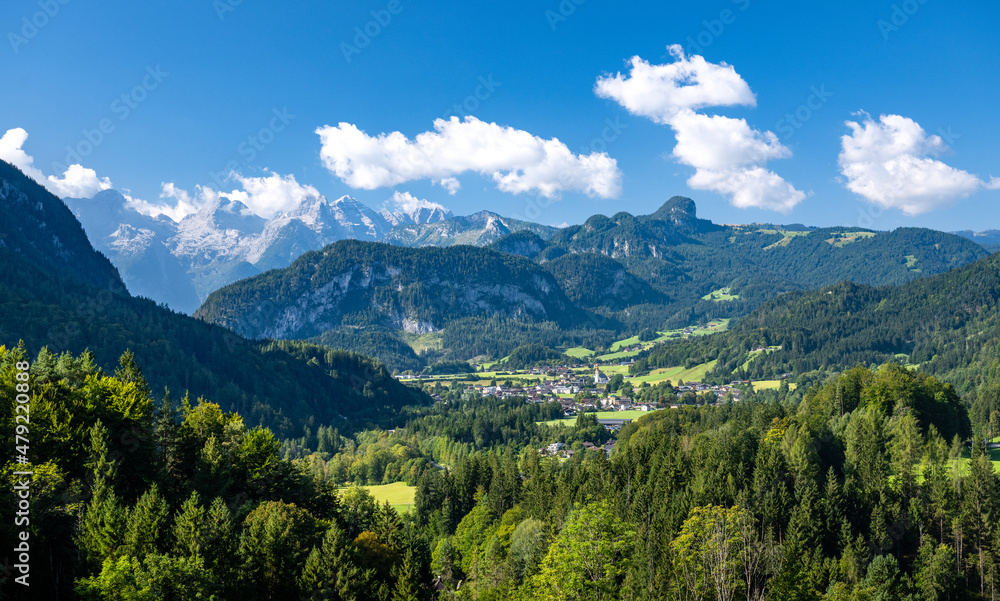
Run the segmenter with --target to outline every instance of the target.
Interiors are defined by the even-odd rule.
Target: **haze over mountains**
[[[960,236],[925,229],[905,228],[890,232],[874,232],[857,228],[787,229],[771,225],[723,226],[698,218],[694,201],[676,196],[651,215],[594,216],[581,225],[559,229],[548,240],[528,228],[491,242],[488,249],[463,247],[407,249],[372,242],[342,241],[299,258],[290,266],[232,284],[213,293],[195,315],[249,337],[326,339],[357,352],[372,353],[372,339],[405,341],[407,335],[433,333],[443,337],[446,358],[464,360],[480,356],[499,359],[543,336],[550,346],[571,347],[587,336],[601,345],[626,332],[682,327],[708,318],[744,316],[784,291],[815,289],[845,280],[873,285],[899,284],[973,262],[989,255],[982,247]],[[379,356],[395,369],[413,365],[414,355]],[[426,228],[461,227],[461,219],[442,221]]]
[[[108,190],[89,200],[69,200],[118,261],[118,269],[93,248],[67,206],[9,164],[0,165],[0,204],[11,218],[0,224],[0,266],[4,274],[3,304],[18,310],[5,312],[0,327],[4,340],[23,340],[31,347],[80,352],[89,346],[99,364],[111,366],[122,349],[133,348],[153,386],[177,382],[283,430],[305,415],[374,415],[376,407],[414,400],[366,359],[296,342],[257,342],[232,335],[222,326],[249,338],[304,339],[377,357],[391,369],[417,370],[439,359],[502,358],[520,347],[547,348],[549,354],[575,345],[598,348],[627,334],[720,317],[744,317],[727,336],[662,347],[641,360],[640,369],[691,362],[718,361],[712,377],[727,377],[748,370],[759,376],[837,368],[845,361],[884,360],[899,355],[972,384],[963,364],[982,371],[996,362],[990,353],[996,322],[996,260],[966,237],[916,227],[880,233],[859,229],[769,225],[723,226],[699,218],[693,200],[673,197],[652,215],[594,216],[581,225],[555,229],[483,213],[460,219],[435,210],[401,214],[376,212],[353,199],[312,199],[293,210],[265,220],[228,197],[178,223],[128,210],[121,194]],[[211,292],[193,320],[126,293],[118,270],[161,284],[160,293],[187,294],[190,303],[214,281],[250,276]],[[329,380],[375,368],[381,392],[375,404]],[[417,354],[413,338],[429,335],[440,345],[429,355]],[[753,347],[781,344],[785,350],[756,357]],[[280,391],[295,388],[299,402],[287,406]],[[336,390],[345,400],[328,407],[320,400]],[[374,242],[392,235],[418,248]],[[192,282],[186,290],[169,288],[171,278]],[[330,238],[354,236],[311,250]]]
[[[424,206],[401,207],[376,211],[348,196],[331,201],[321,196],[307,198],[294,210],[279,213],[270,219],[261,218],[239,200],[220,195],[212,203],[177,223],[163,216],[150,217],[135,210],[120,192],[106,189],[90,199],[66,198],[65,202],[82,223],[95,247],[108,256],[119,269],[126,284],[133,294],[148,297],[185,313],[192,313],[212,291],[228,283],[272,269],[286,266],[303,253],[342,239],[381,240],[394,226],[435,223],[451,216],[446,210]]]
[[[162,308],[151,301],[129,295],[111,262],[90,245],[81,225],[61,201],[14,167],[0,160],[0,212],[11,217],[0,222],[0,345],[12,346],[22,341],[32,357],[44,347],[51,353],[40,368],[54,370],[62,352],[78,355],[88,349],[95,366],[112,374],[123,352],[131,351],[153,393],[159,395],[169,386],[179,398],[188,390],[193,399],[203,395],[229,411],[239,411],[249,423],[264,424],[285,435],[297,432],[306,420],[341,420],[348,416],[376,420],[392,414],[385,409],[428,401],[422,394],[399,384],[383,366],[365,357],[301,343],[264,343],[246,340],[225,329]],[[143,228],[155,235],[162,222],[152,219],[142,222]],[[142,236],[132,235],[129,242],[141,246]],[[172,255],[162,254],[158,257],[166,260]]]
[[[94,247],[109,257],[134,295],[147,297],[185,313],[193,313],[213,291],[225,285],[276,268],[286,267],[303,253],[343,239],[385,241],[404,246],[447,246],[455,244],[485,245],[515,231],[526,229],[551,238],[556,228],[510,219],[485,211],[466,217],[455,218],[448,209],[411,198],[377,211],[347,195],[331,201],[321,196],[308,197],[294,210],[282,212],[267,220],[257,215],[239,200],[220,195],[210,204],[177,223],[164,216],[151,217],[133,209],[124,195],[114,190],[104,190],[90,199],[68,198],[64,200],[83,225]]]
[[[979,245],[963,245],[956,236],[918,229],[879,233],[869,242],[871,232],[837,238],[858,228],[814,228],[770,225],[722,226],[697,217],[694,201],[676,198],[651,215],[635,217],[627,213],[589,218],[584,224],[559,228],[512,219],[487,211],[456,217],[443,207],[404,195],[398,204],[377,211],[348,195],[331,201],[321,196],[309,196],[297,207],[264,220],[238,199],[222,196],[177,223],[164,216],[151,217],[137,211],[123,194],[107,189],[90,199],[68,198],[64,200],[83,225],[93,245],[116,265],[129,291],[191,315],[214,291],[228,284],[275,269],[287,267],[302,254],[340,240],[380,241],[406,247],[467,245],[488,246],[516,232],[530,237],[512,237],[510,245],[519,240],[538,250],[512,251],[544,263],[566,254],[599,254],[623,263],[633,275],[648,280],[639,286],[655,286],[662,298],[693,305],[709,290],[734,284],[744,287],[741,298],[758,300],[736,312],[742,314],[772,294],[785,290],[816,287],[844,279],[873,284],[898,283],[960,265],[982,256]],[[614,311],[624,308],[593,288],[601,282],[591,281],[574,296],[601,296]],[[993,244],[993,236],[958,232],[970,241]],[[704,268],[713,272],[692,278],[691,272]],[[708,289],[682,285],[703,280]],[[569,258],[552,266],[564,271]],[[899,254],[886,263],[886,253]],[[896,253],[909,243],[911,251]]]

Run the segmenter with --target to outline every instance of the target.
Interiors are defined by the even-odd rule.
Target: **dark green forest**
[[[866,363],[870,365],[902,360],[955,385],[971,404],[975,423],[986,424],[1000,399],[995,381],[1000,364],[997,342],[1000,338],[1000,259],[995,255],[962,268],[895,287],[880,288],[844,283],[817,291],[791,294],[771,301],[721,335],[661,345],[636,361],[632,368],[634,374],[658,367],[716,359],[720,361],[709,377],[717,381],[748,378],[765,379],[783,374],[831,373],[853,364]],[[753,352],[760,347],[778,347],[765,352]]]
[[[577,346],[586,337],[598,348],[644,330],[676,329],[714,319],[744,317],[779,295],[849,281],[873,286],[897,285],[974,262],[988,256],[982,247],[963,237],[919,228],[901,228],[888,233],[852,228],[817,229],[776,225],[720,226],[697,217],[694,201],[675,196],[652,215],[595,215],[584,223],[560,229],[547,241],[528,229],[510,234],[483,249],[465,246],[406,248],[344,240],[303,256],[291,266],[232,284],[214,294],[195,315],[249,337],[310,338],[341,348],[378,357],[396,371],[417,370],[442,357],[416,358],[403,349],[400,331],[438,332],[450,342],[443,345],[445,359],[469,360],[480,356],[497,361],[517,347],[536,342],[554,349]],[[702,298],[719,288],[729,288],[737,297],[716,303]],[[503,337],[488,336],[498,320],[505,323]]]
[[[213,399],[228,411],[238,411],[250,424],[269,426],[281,435],[289,435],[311,420],[326,423],[343,416],[378,424],[384,410],[422,402],[419,394],[399,384],[382,364],[359,355],[300,342],[282,341],[248,341],[227,330],[160,307],[151,301],[51,275],[0,248],[0,339],[14,345],[21,339],[33,353],[44,347],[55,353],[91,351],[96,365],[111,369],[123,351],[132,348],[154,390],[160,395],[165,387]]]
[[[214,292],[193,316],[229,328],[246,337],[303,338],[317,336],[328,329],[344,325],[379,325],[407,329],[407,321],[422,329],[438,330],[447,321],[468,317],[521,316],[530,321],[554,321],[565,327],[586,321],[588,315],[569,300],[551,275],[527,259],[483,248],[468,246],[409,248],[346,239],[300,257],[289,267],[232,284]]]
[[[877,599],[994,599],[1000,556],[1000,488],[993,462],[1000,421],[999,332],[1000,265],[980,249],[939,233],[723,227],[696,218],[693,201],[674,198],[652,216],[596,217],[543,243],[527,234],[500,243],[525,256],[478,248],[413,249],[346,241],[304,256],[291,267],[233,285],[203,315],[269,328],[311,332],[313,341],[250,339],[128,294],[108,262],[91,248],[59,201],[14,170],[5,206],[33,214],[0,224],[0,434],[7,452],[2,540],[27,543],[0,572],[0,598],[117,600],[258,599],[414,600]],[[651,340],[660,329],[744,314],[727,333],[661,344],[639,356],[631,372],[718,360],[707,380],[782,378],[776,391],[740,384],[741,401],[675,390],[669,382],[637,386],[616,374],[605,390],[678,407],[653,412],[610,432],[586,412],[565,426],[544,425],[564,415],[560,403],[482,398],[462,381],[405,387],[390,369],[465,372],[470,357],[508,357],[508,368],[571,361],[558,347],[605,348],[629,332]],[[378,504],[362,486],[397,482],[416,486],[415,505],[404,511]],[[436,330],[443,350],[417,356],[394,332],[402,325],[419,332]],[[740,299],[712,303],[700,297],[726,286]],[[27,553],[31,588],[18,584],[20,553]],[[329,313],[301,311],[302,293],[327,307]],[[831,283],[827,278],[855,280],[808,293],[799,288]],[[361,349],[386,363],[325,344]],[[602,281],[620,282],[612,290],[591,290]],[[52,232],[63,245],[46,246]]]
[[[473,398],[456,389],[436,406],[403,408],[393,433],[375,430],[347,436],[327,427],[307,429],[305,439],[284,442],[208,400],[174,399],[156,403],[132,354],[123,355],[113,373],[104,373],[90,354],[29,357],[21,348],[0,349],[0,389],[7,400],[25,394],[26,402],[4,403],[1,416],[3,444],[15,449],[15,435],[29,436],[28,464],[6,463],[5,475],[12,491],[19,471],[31,471],[31,598],[129,599],[735,599],[988,599],[993,592],[1000,553],[1000,487],[982,439],[965,445],[969,419],[954,388],[892,364],[872,369],[860,367],[799,391],[752,394],[742,402],[655,412],[622,428],[611,456],[579,445],[607,439],[604,429],[583,417],[569,430],[536,425],[558,413],[558,406]],[[417,485],[416,506],[401,514],[388,505],[379,506],[362,488],[336,489],[343,482],[367,483],[401,479]],[[544,456],[537,449],[556,440],[578,449],[569,460]],[[2,527],[6,541],[18,536],[7,502]],[[17,593],[11,570],[2,589],[10,599]]]

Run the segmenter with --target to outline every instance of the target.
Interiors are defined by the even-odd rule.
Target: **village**
[[[606,391],[611,378],[603,372],[599,366],[595,366],[592,375],[582,374],[565,366],[532,368],[524,374],[544,378],[533,385],[506,386],[499,384],[473,387],[480,395],[504,398],[522,397],[528,402],[549,402],[556,400],[562,404],[565,416],[569,418],[581,412],[608,411],[638,411],[647,412],[664,406],[646,402],[635,402],[632,397]],[[677,397],[687,392],[698,394],[709,393],[715,396],[718,402],[724,402],[728,395],[734,401],[740,401],[741,391],[739,387],[750,382],[733,382],[729,385],[711,386],[697,382],[685,383],[670,386]],[[623,363],[617,366],[627,368],[631,363]],[[678,408],[678,404],[670,404],[670,408]]]
[[[745,391],[751,387],[777,388],[781,380],[755,382],[735,381],[722,385],[711,385],[694,380],[692,376],[701,378],[713,364],[707,364],[691,369],[658,370],[649,376],[631,377],[627,376],[631,360],[608,365],[595,365],[591,368],[570,367],[562,365],[533,367],[525,370],[479,372],[458,377],[444,377],[399,375],[400,380],[427,383],[463,382],[468,393],[504,399],[522,399],[530,403],[560,402],[564,420],[571,420],[581,413],[601,413],[601,422],[610,429],[617,429],[623,420],[629,421],[634,415],[661,409],[677,409],[683,404],[716,405],[728,402],[740,402]],[[656,401],[648,400],[649,394],[642,394],[654,386],[658,392]],[[440,393],[432,393],[432,397],[439,401],[443,398]],[[608,415],[609,412],[621,412],[621,417]],[[671,379],[672,373],[681,375],[675,380]],[[781,379],[785,379],[791,374],[783,374]]]
[[[661,410],[679,410],[682,406],[713,405],[741,402],[748,391],[780,387],[792,374],[782,374],[779,379],[760,381],[738,380],[723,384],[704,384],[707,374],[715,367],[716,361],[692,366],[657,369],[642,375],[630,374],[636,356],[652,347],[674,339],[710,334],[728,328],[728,319],[718,319],[701,326],[692,326],[660,333],[655,340],[640,341],[638,336],[616,342],[603,354],[586,349],[566,349],[567,355],[589,363],[570,365],[538,365],[523,369],[504,369],[505,361],[474,365],[475,372],[448,375],[414,374],[397,374],[399,380],[422,386],[435,401],[444,401],[448,388],[461,387],[465,394],[504,399],[521,399],[529,403],[560,403],[562,416],[541,424],[557,428],[574,426],[578,416],[589,414],[612,436],[622,427],[650,412]],[[612,439],[602,443],[584,442],[571,448],[562,442],[554,442],[538,450],[543,455],[571,458],[576,452],[592,450],[610,454],[616,442]],[[777,346],[752,348],[751,357],[782,349]]]

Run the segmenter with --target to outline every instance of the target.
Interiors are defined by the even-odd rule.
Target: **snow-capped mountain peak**
[[[440,204],[418,198],[407,192],[401,193],[397,191],[379,212],[382,217],[393,226],[404,225],[416,225],[437,223],[454,217],[452,212]]]

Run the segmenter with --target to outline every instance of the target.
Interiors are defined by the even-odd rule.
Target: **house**
[[[616,444],[616,440],[612,439],[607,442],[603,447],[605,452],[609,457]]]
[[[548,445],[547,450],[551,453],[557,453],[565,447],[565,443],[557,442]]]

